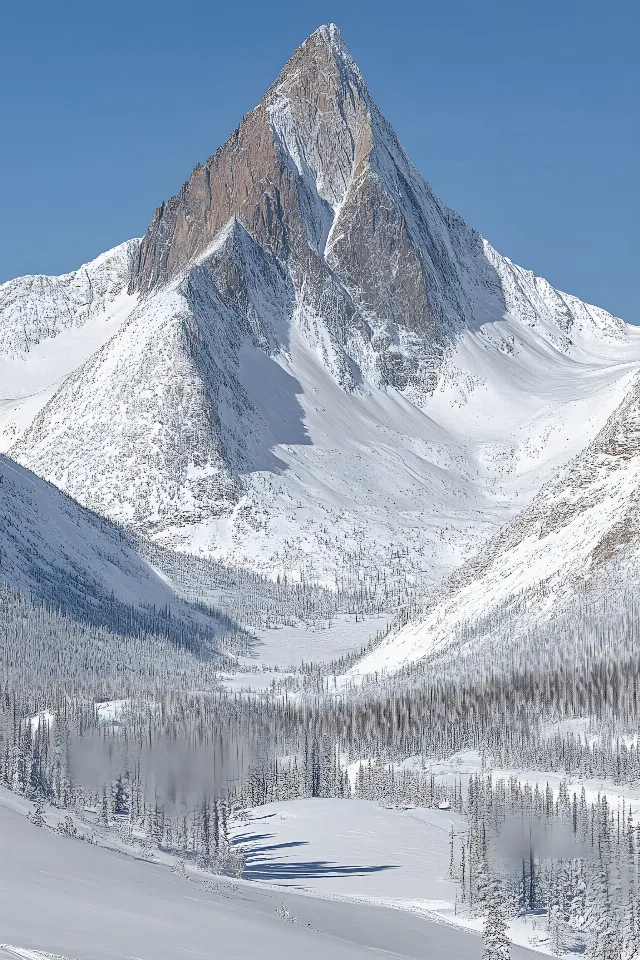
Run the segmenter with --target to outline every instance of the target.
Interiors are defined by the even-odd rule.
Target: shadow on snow
[[[398,865],[391,864],[371,865],[362,865],[338,864],[323,860],[313,861],[282,862],[269,856],[275,852],[309,845],[307,841],[292,841],[253,847],[245,851],[246,865],[243,873],[246,879],[270,881],[279,880],[298,880],[316,878],[336,878],[352,876],[356,877],[391,869],[397,869]],[[244,834],[234,838],[234,843],[247,843],[270,839],[274,834]]]

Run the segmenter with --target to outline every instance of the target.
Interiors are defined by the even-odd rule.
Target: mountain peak
[[[360,72],[334,23],[319,27],[291,56],[255,110],[246,115],[230,139],[203,165],[199,163],[178,194],[157,209],[141,247],[131,289],[148,292],[176,278],[207,249],[230,218],[237,217],[250,234],[268,250],[287,261],[296,246],[306,258],[308,248],[322,255],[336,210],[340,207],[359,161],[365,161],[371,150],[371,115],[374,108]]]
[[[12,340],[20,347],[11,368],[19,404],[10,408],[10,455],[102,514],[162,542],[270,572],[299,571],[330,584],[357,569],[384,569],[398,542],[407,544],[409,563],[429,583],[468,554],[470,544],[506,520],[593,438],[621,399],[622,380],[640,360],[640,340],[607,314],[569,297],[502,257],[439,200],[409,161],[372,99],[336,27],[322,26],[295,51],[270,89],[229,138],[156,213],[137,252],[130,288],[141,297],[119,297],[129,277],[128,257],[95,307],[96,279],[53,284],[24,282],[10,299]],[[60,361],[95,334],[98,349],[58,387]],[[40,383],[41,357],[52,338],[50,381]],[[25,363],[31,363],[34,388],[24,393]],[[606,552],[617,535],[615,529],[602,548]]]
[[[294,96],[301,95],[306,99],[310,98],[315,101],[330,94],[334,106],[339,106],[338,96],[354,91],[359,95],[369,99],[361,72],[350,53],[339,29],[334,23],[321,26],[304,41],[294,52],[282,69],[277,79],[265,96],[263,102],[269,103],[273,98],[285,92]]]
[[[318,47],[321,43],[325,47],[338,65],[342,68],[342,72],[355,74],[361,82],[362,77],[356,63],[350,53],[340,30],[333,22],[329,24],[321,26],[298,48],[306,52],[311,48]]]
[[[348,61],[355,67],[355,64],[340,30],[334,23],[319,26],[297,49],[307,52],[322,45],[327,48],[333,57],[337,59]]]
[[[338,43],[344,44],[341,32],[335,23],[329,23],[318,27],[309,37],[312,38],[317,36],[329,44]]]

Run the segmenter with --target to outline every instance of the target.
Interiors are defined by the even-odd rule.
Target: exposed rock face
[[[410,383],[422,390],[434,387],[433,372],[445,342],[469,311],[466,262],[454,256],[451,231],[474,261],[481,248],[480,237],[442,207],[408,161],[391,128],[378,111],[335,25],[320,28],[293,55],[258,107],[246,116],[229,141],[202,166],[197,166],[179,194],[158,209],[141,244],[131,289],[147,293],[171,281],[202,255],[231,218],[237,219],[258,243],[288,267],[300,310],[325,319],[335,353],[336,370],[345,387],[353,387],[349,360],[357,362],[377,327],[376,354],[372,360],[381,382],[404,388]],[[391,346],[405,335],[420,337],[424,362],[416,364]],[[496,288],[495,275],[482,255],[483,283]]]
[[[478,306],[488,300],[502,313],[509,309],[505,297],[516,288],[514,308],[532,325],[549,312],[567,344],[574,319],[570,300],[530,274],[523,284],[513,269],[505,284],[505,262],[457,215],[442,205],[412,166],[389,125],[380,114],[336,26],[321,26],[292,56],[258,106],[246,116],[232,137],[203,165],[197,166],[178,194],[158,208],[142,242],[130,288],[147,294],[180,276],[189,265],[206,256],[207,249],[231,220],[236,219],[264,250],[277,258],[292,280],[296,309],[312,338],[328,333],[335,373],[343,386],[351,389],[360,378],[351,365],[364,366],[380,383],[410,390],[415,401],[434,388],[446,345],[466,326],[477,322]],[[319,332],[314,318],[321,318],[324,330]],[[530,301],[528,288],[534,287],[535,302]]]
[[[335,28],[321,28],[297,50],[257,108],[247,115],[227,143],[216,152],[204,166],[197,166],[179,194],[157,209],[141,246],[133,286],[145,292],[169,281],[206,250],[222,227],[234,216],[267,249],[284,259],[294,254],[307,257],[307,245],[321,255],[335,213],[352,178],[354,156],[359,128],[367,123],[368,95],[360,74],[348,54]]]

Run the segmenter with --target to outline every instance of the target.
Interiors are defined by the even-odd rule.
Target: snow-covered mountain
[[[448,648],[475,625],[490,622],[493,614],[509,626],[510,634],[551,619],[560,619],[565,605],[576,595],[587,598],[604,594],[608,585],[624,585],[637,579],[640,556],[640,374],[633,375],[624,398],[593,441],[541,490],[528,507],[484,546],[475,557],[453,573],[422,612],[402,628],[393,631],[354,668],[353,675],[386,670],[392,671]],[[477,631],[476,642],[482,639],[482,630]]]
[[[429,585],[461,563],[594,439],[623,398],[640,363],[640,337],[623,322],[564,293],[505,259],[440,201],[412,165],[374,102],[335,25],[320,28],[295,52],[258,106],[245,117],[232,137],[155,213],[145,237],[101,258],[121,264],[96,301],[96,309],[69,314],[62,293],[47,322],[33,321],[18,361],[31,379],[7,428],[9,455],[94,510],[162,543],[266,571],[327,581],[383,576],[392,556],[402,555],[406,573]],[[41,316],[27,279],[0,288],[13,340],[20,345],[18,316]],[[66,350],[70,330],[93,341],[85,354]],[[66,366],[49,363],[60,343]],[[65,278],[51,288],[67,291]]]

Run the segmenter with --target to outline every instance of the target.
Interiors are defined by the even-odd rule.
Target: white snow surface
[[[231,319],[218,300],[209,274],[204,270],[188,281],[198,289],[197,308],[179,284],[159,293],[132,310],[119,332],[56,390],[49,384],[20,403],[21,417],[38,414],[39,397],[48,401],[9,454],[93,509],[178,549],[187,549],[274,574],[314,576],[331,585],[342,575],[383,568],[399,545],[410,556],[409,569],[433,583],[472,554],[486,537],[515,515],[568,460],[586,446],[620,402],[640,358],[640,336],[632,327],[615,328],[619,337],[601,337],[590,328],[563,352],[536,328],[511,315],[481,318],[477,328],[465,330],[446,360],[435,392],[416,403],[396,390],[363,381],[357,390],[344,391],[294,320],[287,348],[270,355],[246,341],[229,343]],[[204,354],[194,360],[193,329]]]
[[[457,885],[448,878],[449,837],[452,828],[463,829],[464,820],[452,812],[420,808],[405,810],[385,809],[370,801],[354,799],[347,802],[316,798],[270,804],[251,811],[248,819],[235,828],[235,836],[245,849],[248,857],[246,878],[288,888],[301,888],[325,895],[363,898],[373,902],[428,911],[453,911]]]
[[[0,452],[14,443],[66,378],[114,335],[137,301],[137,296],[127,293],[132,259],[140,242],[135,239],[123,243],[73,272],[59,277],[37,275],[21,277],[0,285]]]
[[[594,440],[542,489],[529,506],[440,588],[423,613],[398,630],[392,632],[349,673],[355,676],[398,668],[446,648],[455,641],[458,630],[465,624],[472,624],[513,600],[530,597],[529,602],[514,615],[513,629],[525,626],[530,608],[538,621],[559,615],[563,601],[570,599],[576,585],[593,587],[606,583],[606,562],[620,556],[617,579],[624,573],[625,564],[637,560],[640,529],[640,374],[632,374],[623,399]]]
[[[0,537],[3,581],[10,587],[53,603],[61,609],[87,603],[96,607],[116,601],[143,611],[170,607],[174,617],[186,619],[217,632],[222,630],[215,618],[193,610],[173,591],[166,578],[161,578],[138,552],[135,539],[108,521],[91,513],[54,487],[0,453]]]
[[[235,883],[191,871],[187,880],[171,872],[171,857],[160,854],[156,862],[147,862],[141,854],[125,855],[113,845],[106,849],[98,835],[96,844],[61,836],[51,830],[63,814],[47,807],[44,817],[51,827],[37,828],[24,815],[32,804],[0,788],[0,956],[41,960],[49,955],[84,960],[174,960],[178,957],[210,958],[213,951],[228,960],[251,960],[259,954],[269,960],[324,960],[329,955],[337,960],[363,960],[384,954],[416,960],[480,960],[482,940],[468,931],[431,920],[427,913],[385,908],[383,901],[358,902],[358,896],[329,900],[320,892],[306,896],[293,889],[252,880]],[[319,801],[338,832],[347,829],[352,840],[339,851],[329,840],[328,822],[315,824],[328,844],[317,843],[319,862],[303,863],[301,872],[325,874],[327,884],[341,868],[356,867],[351,876],[355,889],[368,878],[365,868],[380,865],[367,849],[368,842],[378,843],[371,851],[390,863],[407,859],[409,836],[396,854],[385,824],[386,811],[366,813],[359,803],[348,801]],[[433,854],[436,874],[446,860],[447,833],[442,852],[423,842],[431,833],[416,820],[413,840],[424,847],[426,863]],[[294,847],[257,851],[252,862],[266,869]],[[355,812],[366,815],[361,829],[384,827],[380,840],[350,830]],[[287,803],[272,833],[281,827],[295,831]],[[515,946],[512,960],[532,960],[535,954]],[[296,922],[283,921],[275,913],[282,903]],[[302,800],[295,810],[304,815],[316,802]],[[424,863],[421,868],[414,849],[412,870],[428,874]],[[429,879],[430,890],[438,888],[438,880]],[[409,892],[411,881],[406,877],[404,891]],[[419,890],[419,900],[425,904],[424,890]],[[301,888],[310,879],[300,875]],[[290,836],[304,837],[303,828]]]
[[[251,645],[251,658],[238,657],[239,662],[258,663],[279,669],[303,662],[310,663],[330,662],[366,646],[376,633],[386,631],[391,621],[389,616],[370,616],[355,622],[353,616],[344,614],[336,616],[333,620],[306,623],[302,622],[295,626],[283,626],[271,629],[251,627],[251,631],[254,638]]]

